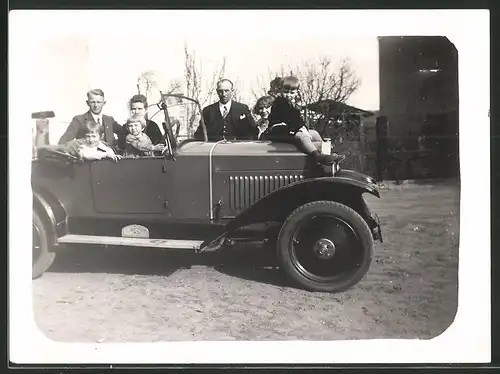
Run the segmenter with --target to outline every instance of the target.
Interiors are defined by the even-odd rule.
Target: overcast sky
[[[107,103],[104,111],[112,115],[122,124],[128,114],[126,102],[136,91],[137,78],[141,71],[152,70],[158,74],[160,86],[166,86],[169,81],[183,77],[184,43],[196,53],[197,60],[203,63],[203,75],[209,75],[220,63],[223,57],[227,59],[226,76],[237,82],[248,104],[253,104],[252,89],[256,87],[258,77],[268,79],[268,71],[324,56],[330,57],[335,65],[347,57],[361,82],[359,89],[347,102],[352,105],[368,110],[377,110],[379,106],[378,35],[394,35],[394,28],[400,28],[396,35],[410,35],[415,33],[415,28],[422,29],[422,18],[399,12],[312,10],[269,10],[127,11],[15,11],[9,13],[10,49],[14,56],[20,90],[29,89],[32,97],[37,97],[23,105],[27,115],[40,110],[55,110],[54,130],[58,137],[62,128],[74,115],[86,112],[85,93],[88,89],[98,87],[105,91]],[[426,17],[437,31],[429,29],[430,34],[439,35],[439,24]],[[438,14],[434,14],[435,19],[442,19]]]
[[[274,70],[324,56],[330,57],[335,65],[347,57],[362,83],[358,91],[349,100],[350,104],[366,109],[379,109],[378,61],[378,44],[376,35],[350,35],[337,28],[331,18],[314,12],[315,23],[305,12],[265,11],[211,11],[105,12],[90,11],[66,12],[41,12],[15,15],[24,32],[15,35],[18,46],[23,45],[26,59],[34,64],[26,72],[32,76],[30,88],[38,99],[30,103],[30,111],[55,110],[58,121],[69,121],[73,115],[85,112],[85,91],[93,86],[105,90],[107,103],[105,111],[123,122],[127,116],[126,103],[128,98],[135,93],[137,78],[141,71],[152,70],[157,73],[160,86],[166,86],[170,80],[183,78],[184,43],[196,53],[197,60],[202,63],[202,73],[208,77],[226,56],[226,76],[236,82],[247,103],[253,104],[252,88],[256,88],[258,78],[267,80],[269,69]],[[280,18],[285,19],[285,26],[280,27]]]

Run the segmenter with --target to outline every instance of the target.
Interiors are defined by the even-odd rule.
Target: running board
[[[134,238],[105,236],[79,235],[70,234],[60,237],[58,240],[59,243],[88,244],[122,246],[143,247],[178,249],[187,249],[198,250],[204,241],[200,240],[187,240],[165,239]]]

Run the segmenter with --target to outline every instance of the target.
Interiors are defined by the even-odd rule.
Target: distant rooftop
[[[368,117],[372,116],[376,113],[373,111],[364,110],[359,108],[342,103],[336,102],[327,98],[326,100],[322,100],[316,103],[310,104],[306,106],[310,110],[330,116],[336,116],[344,114],[352,114],[359,115],[363,117]]]

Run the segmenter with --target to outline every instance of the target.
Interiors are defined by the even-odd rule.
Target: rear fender
[[[65,234],[67,226],[67,215],[63,206],[56,198],[46,191],[33,191],[33,209],[37,212],[44,223],[49,237],[49,243],[52,245],[57,245],[57,238]]]
[[[379,198],[381,197],[375,184],[364,181],[352,179],[344,177],[325,177],[323,178],[308,179],[294,183],[274,191],[258,201],[248,209],[229,222],[226,227],[227,232],[231,232],[250,224],[261,222],[283,222],[290,213],[298,207],[309,202],[323,200],[335,201],[349,206],[365,217],[366,205],[363,206],[364,201],[361,195],[367,192]]]

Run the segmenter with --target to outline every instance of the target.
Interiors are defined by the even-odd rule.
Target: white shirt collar
[[[102,113],[98,115],[93,114],[95,113],[90,112],[93,118],[96,123],[98,122],[97,120],[99,119],[99,122],[102,126],[103,124],[102,117]]]
[[[231,108],[232,100],[229,100],[226,104],[222,104],[219,100],[219,109],[222,115],[224,112],[223,106],[224,108],[224,105],[227,109],[227,112],[229,112]]]

